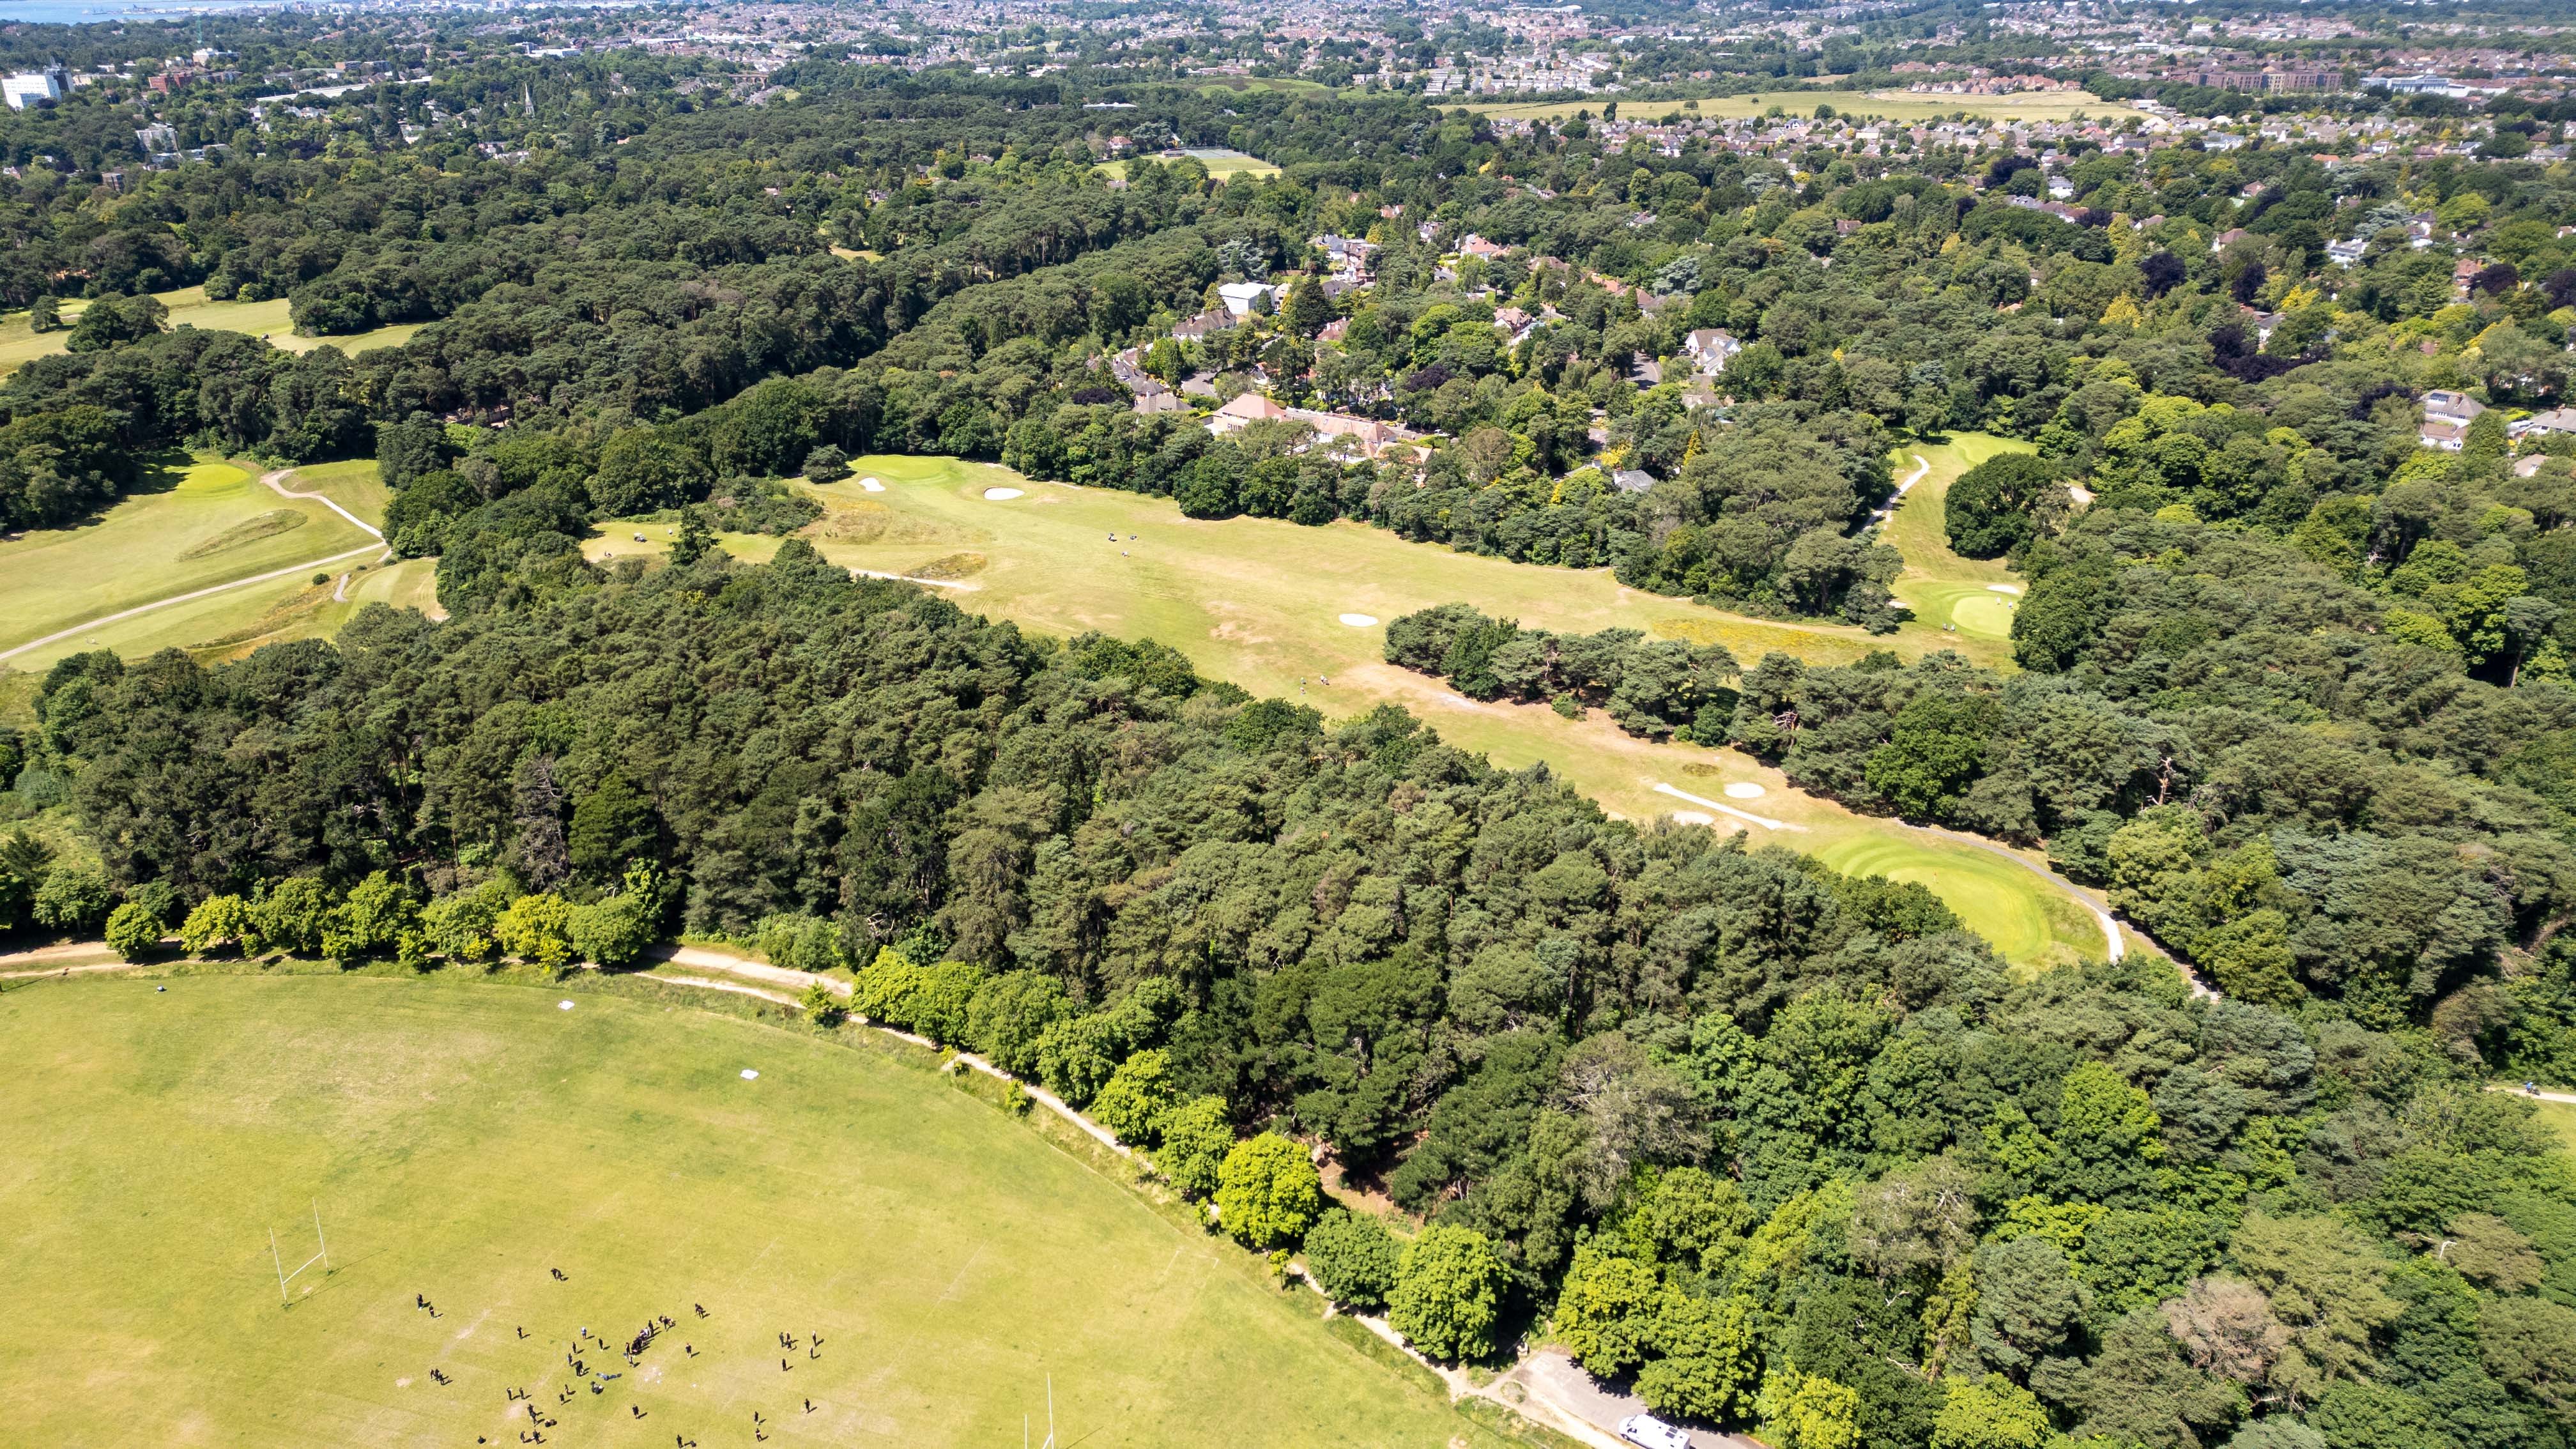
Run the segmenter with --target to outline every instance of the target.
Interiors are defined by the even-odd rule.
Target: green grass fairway
[[[2102,953],[2100,930],[2070,902],[2053,916],[2048,883],[1970,846],[1850,811],[1792,789],[1778,773],[1737,752],[1646,742],[1623,733],[1601,715],[1570,722],[1543,705],[1482,704],[1382,660],[1385,620],[1428,606],[1462,600],[1531,626],[1584,633],[1617,626],[1727,646],[1747,664],[1774,650],[1838,664],[1890,646],[1906,657],[1957,645],[1955,637],[1917,626],[1889,641],[1849,627],[1758,621],[1623,587],[1605,570],[1546,569],[1406,542],[1386,531],[1347,521],[1313,529],[1271,519],[1189,520],[1167,499],[1032,481],[1000,467],[941,458],[884,456],[855,459],[853,480],[811,491],[833,511],[808,530],[818,549],[837,563],[903,577],[931,569],[954,585],[939,591],[965,608],[1061,637],[1091,629],[1159,640],[1183,651],[1205,674],[1347,718],[1389,700],[1413,710],[1453,743],[1516,769],[1541,761],[1613,813],[1640,821],[1684,811],[1728,827],[1739,819],[1657,788],[1663,786],[1778,823],[1750,826],[1756,839],[1813,851],[1901,842],[1908,862],[1964,916],[1978,916],[2010,959],[2031,966]],[[671,538],[669,525],[614,523],[587,545],[593,558],[662,553]],[[742,558],[768,558],[776,539],[732,536],[724,545]],[[1022,497],[990,501],[987,489],[1020,489]],[[1725,795],[1727,785],[1758,787],[1752,797]],[[858,480],[874,477],[885,491],[868,493]],[[1345,612],[1374,622],[1345,625]]]
[[[1199,148],[1187,152],[1205,167],[1211,179],[1222,181],[1238,175],[1249,175],[1256,179],[1279,175],[1281,168],[1244,153],[1216,148]],[[1109,176],[1123,178],[1129,163],[1124,160],[1101,163],[1097,169]],[[1169,164],[1163,157],[1150,158]]]
[[[1918,94],[1900,90],[1780,91],[1699,100],[1694,110],[1687,101],[1611,97],[1567,103],[1491,103],[1465,106],[1470,112],[1556,121],[1585,112],[1599,118],[1606,103],[1616,99],[1625,118],[1662,118],[1676,113],[1684,117],[1740,118],[1760,115],[1776,106],[1789,116],[1811,116],[1819,104],[1830,104],[1841,115],[1912,123],[1963,113],[1975,118],[2032,121],[2060,121],[2082,116],[2116,119],[2137,113],[2132,107],[2084,92],[2027,92],[1996,96]]]
[[[1195,90],[1203,96],[1228,92],[1241,93],[1273,92],[1290,94],[1333,95],[1333,88],[1320,82],[1295,78],[1275,77],[1202,77]]]
[[[2526,1098],[2534,1108],[2541,1123],[2556,1133],[2570,1152],[2576,1152],[2576,1105]]]
[[[2098,920],[2062,893],[2033,889],[2037,879],[2022,864],[1967,847],[1929,832],[1907,832],[1900,826],[1872,836],[1846,835],[1816,852],[1827,864],[1850,875],[1876,875],[1924,885],[1944,899],[1967,927],[1985,938],[2010,961],[2029,964],[2060,964],[2104,954],[2103,938]]]
[[[301,353],[329,344],[351,355],[370,348],[402,345],[426,323],[407,323],[343,337],[304,337],[293,334],[288,301],[282,298],[259,302],[214,301],[207,298],[201,286],[153,294],[168,308],[168,325],[232,331],[265,337],[281,349]],[[74,299],[63,302],[64,329],[42,334],[32,332],[26,311],[15,312],[0,320],[0,375],[36,358],[65,352],[69,325],[87,305],[86,300]]]
[[[1950,647],[1988,667],[2011,668],[2009,638],[2013,609],[2025,585],[2001,560],[1971,560],[1954,553],[1948,545],[1944,512],[1949,484],[1973,466],[2001,453],[2030,451],[2027,444],[1980,434],[1958,433],[1939,445],[1917,444],[1897,449],[1893,462],[1900,480],[1922,473],[1885,526],[1881,538],[1901,552],[1907,565],[1891,592],[1914,612],[1916,621],[1901,631],[1905,636],[1930,641],[1925,647]]]
[[[381,482],[378,464],[371,458],[307,465],[296,469],[282,482],[291,491],[321,493],[374,526],[382,527],[385,507],[391,500],[393,491]]]
[[[0,668],[38,673],[68,654],[104,647],[132,660],[166,648],[180,648],[204,662],[241,658],[264,645],[311,637],[331,637],[361,607],[371,601],[418,609],[436,619],[445,615],[436,602],[435,559],[409,559],[380,563],[364,554],[307,573],[301,570],[285,579],[243,586],[115,622],[15,656]],[[314,572],[328,575],[326,583],[311,582]]]
[[[846,1045],[704,1009],[635,982],[550,987],[429,979],[179,975],[166,983],[108,976],[26,986],[0,997],[0,1055],[17,1064],[0,1141],[0,1205],[13,1245],[0,1266],[0,1417],[13,1444],[509,1446],[528,1423],[508,1389],[531,1390],[550,1442],[590,1446],[751,1444],[755,1410],[780,1445],[1002,1446],[1019,1440],[1024,1414],[1043,1436],[1050,1375],[1061,1445],[1496,1445],[1438,1395],[1327,1335],[1308,1296],[1277,1293],[1250,1256],[1174,1221],[993,1107],[872,1043]],[[317,1200],[334,1270],[303,1277],[282,1309],[268,1233],[293,1265],[312,1255]],[[575,1339],[582,1327],[622,1344],[656,1313],[679,1321],[634,1367]],[[560,1403],[570,1349],[618,1380]]]
[[[252,465],[208,458],[193,460],[168,460],[137,490],[89,523],[65,529],[35,531],[0,543],[0,650],[140,605],[355,549],[373,541],[317,501],[286,499],[257,481]],[[297,526],[263,534],[246,527],[274,514],[302,518]],[[64,651],[112,646],[104,630],[96,647],[85,636],[63,642]],[[125,623],[149,629],[164,623],[147,614]],[[200,602],[212,608],[238,602],[219,596]],[[9,660],[11,667],[32,668],[29,655]]]

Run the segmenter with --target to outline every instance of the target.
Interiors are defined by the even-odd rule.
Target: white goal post
[[[327,1255],[327,1246],[316,1201],[312,1208],[318,1249],[317,1254],[292,1271],[284,1269],[274,1229],[270,1230],[273,1263],[278,1275],[282,1307],[292,1306],[287,1287],[291,1280],[316,1264],[320,1264],[326,1276],[330,1271]]]

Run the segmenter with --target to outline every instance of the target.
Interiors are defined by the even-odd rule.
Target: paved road
[[[1504,1381],[1524,1385],[1533,1399],[1541,1399],[1560,1412],[1594,1427],[1617,1443],[1616,1424],[1632,1415],[1650,1412],[1642,1400],[1602,1384],[1558,1349],[1544,1349],[1532,1355],[1506,1375]],[[1689,1436],[1694,1449],[1763,1449],[1759,1442],[1743,1436],[1706,1429],[1694,1429]]]

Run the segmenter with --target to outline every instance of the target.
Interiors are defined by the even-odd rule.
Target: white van
[[[1638,1414],[1621,1421],[1617,1428],[1622,1438],[1645,1449],[1690,1449],[1690,1439],[1685,1431],[1649,1415]]]

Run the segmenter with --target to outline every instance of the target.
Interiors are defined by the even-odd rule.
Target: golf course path
[[[336,501],[319,492],[298,492],[287,489],[282,481],[298,470],[290,468],[272,471],[262,476],[261,482],[284,498],[320,502],[349,523],[381,541],[385,538],[380,530],[360,519]]]
[[[179,594],[89,620],[75,626],[0,652],[0,661],[80,635],[86,631],[168,607],[239,588],[289,577],[330,564],[380,551],[384,546],[379,542],[307,562]]]
[[[1917,466],[1915,472],[1895,484],[1895,493],[1886,504],[1875,512],[1872,519],[1873,525],[1886,523],[1902,504],[1906,493],[1930,473],[1931,463],[1919,451],[1912,455]]]
[[[2526,1091],[2523,1087],[2507,1084],[2491,1084],[2485,1090],[2506,1093],[2561,1104],[2576,1105],[2576,1093],[2535,1090]]]

